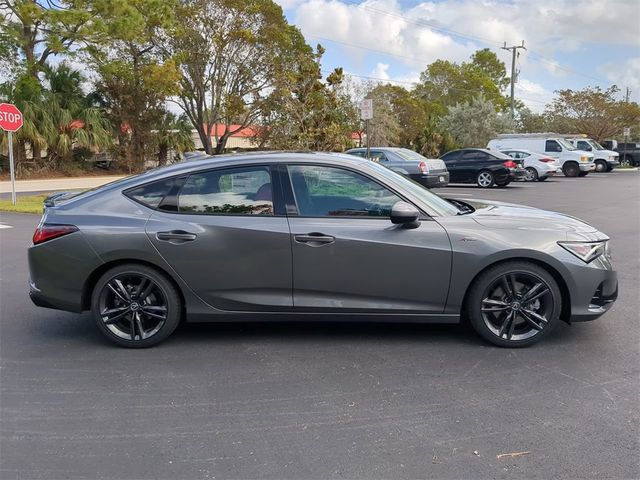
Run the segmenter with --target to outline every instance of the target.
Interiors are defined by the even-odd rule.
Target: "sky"
[[[339,66],[356,79],[365,77],[392,82],[410,88],[428,64],[438,59],[460,62],[467,61],[474,51],[490,47],[505,63],[510,74],[511,52],[500,49],[506,41],[507,46],[524,44],[527,50],[520,50],[516,65],[520,72],[515,95],[534,111],[540,112],[553,97],[556,90],[581,88],[598,85],[605,88],[615,83],[621,88],[620,99],[628,86],[631,100],[640,101],[640,0],[634,0],[521,0],[503,1],[459,0],[437,1],[391,0],[275,0],[283,9],[288,20],[299,28],[310,45],[321,44],[326,50],[322,63],[323,71],[328,72]]]

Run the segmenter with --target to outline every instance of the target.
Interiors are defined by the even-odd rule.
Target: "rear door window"
[[[265,166],[250,166],[213,170],[191,174],[186,181],[178,196],[178,212],[183,213],[206,214],[247,215],[274,215],[271,175],[269,167]]]

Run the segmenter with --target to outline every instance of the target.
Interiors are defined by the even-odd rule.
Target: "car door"
[[[482,152],[474,150],[470,150],[464,152],[460,159],[459,174],[462,182],[475,182],[477,175],[481,169],[485,166],[488,156]]]
[[[555,159],[560,159],[562,151],[562,146],[555,140],[551,139],[545,141],[545,153],[551,157]]]
[[[378,182],[358,172],[337,166],[303,164],[287,166],[290,194],[295,203],[294,212],[288,216],[292,236],[293,262],[294,310],[303,312],[420,313],[441,313],[445,305],[449,287],[451,260],[451,247],[445,230],[436,222],[426,217],[417,229],[406,229],[391,224],[389,217],[392,205],[403,198]]]
[[[463,181],[462,171],[462,167],[460,159],[464,152],[460,150],[456,151],[450,152],[442,156],[441,158],[445,163],[446,167],[449,172],[450,176],[450,183],[458,183]]]
[[[167,262],[200,298],[217,309],[233,311],[279,311],[292,309],[292,274],[290,230],[283,208],[278,180],[268,165],[222,168],[192,173],[181,180],[182,186],[166,198],[145,226],[148,237]]]

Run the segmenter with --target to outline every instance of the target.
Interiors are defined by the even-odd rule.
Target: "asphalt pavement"
[[[98,478],[103,479],[279,478],[302,479],[339,478],[581,478],[640,478],[639,434],[640,362],[640,172],[616,172],[573,179],[562,177],[535,184],[514,184],[504,189],[480,190],[470,186],[445,188],[439,192],[459,198],[486,198],[556,210],[585,219],[612,237],[614,262],[619,272],[620,296],[613,310],[595,322],[559,326],[550,337],[532,348],[508,350],[487,345],[466,327],[451,326],[347,323],[274,323],[183,325],[167,342],[148,350],[123,350],[103,340],[87,314],[78,315],[37,308],[28,300],[26,251],[39,216],[0,214],[0,479]]]

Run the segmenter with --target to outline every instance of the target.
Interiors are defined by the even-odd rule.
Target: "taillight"
[[[77,227],[73,225],[55,224],[46,224],[46,223],[39,226],[34,233],[32,241],[34,245],[40,244],[47,241],[78,231]]]
[[[425,162],[424,161],[420,161],[418,167],[421,173],[426,174],[428,173],[428,168]]]
[[[551,158],[542,158],[538,160],[545,163],[555,163],[555,160]]]
[[[517,164],[513,161],[512,160],[508,160],[503,163],[503,165],[506,167],[510,169],[514,169],[517,168]]]

